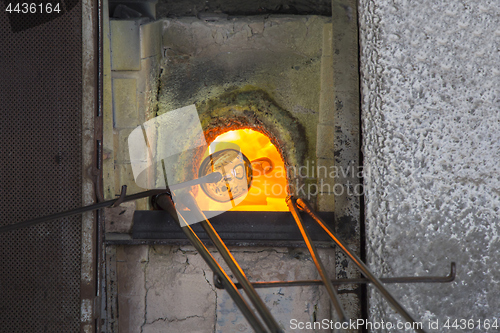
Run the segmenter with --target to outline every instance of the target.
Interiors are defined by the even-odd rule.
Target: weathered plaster
[[[248,18],[226,19],[216,22],[206,22],[193,18],[169,19],[164,21],[163,43],[165,55],[164,69],[161,78],[161,88],[159,102],[159,114],[187,105],[204,102],[217,97],[226,92],[251,86],[264,91],[281,108],[288,111],[304,127],[308,145],[307,150],[311,158],[315,158],[316,126],[318,117],[320,94],[320,71],[322,51],[323,27],[330,19],[325,17],[313,16],[257,16]]]
[[[162,332],[252,332],[251,327],[226,292],[215,288],[211,271],[197,252],[190,246],[138,246],[134,247],[120,246],[117,250],[118,290],[119,332],[141,332],[145,333]],[[318,274],[313,263],[305,249],[270,248],[230,248],[232,253],[251,281],[318,279]],[[331,315],[331,305],[325,289],[317,286],[304,287],[259,289],[258,292],[278,322],[287,332],[291,332],[289,323],[292,318],[302,321],[329,319]],[[326,267],[329,274],[333,276],[335,258],[333,249],[319,249],[320,256]],[[230,272],[217,252],[212,247],[210,250],[226,271]]]

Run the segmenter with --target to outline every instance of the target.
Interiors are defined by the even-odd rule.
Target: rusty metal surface
[[[82,201],[81,100],[81,2],[77,1],[60,2],[61,13],[50,15],[5,13],[3,6],[0,15],[0,102],[0,161],[0,226],[6,225],[80,206]],[[0,234],[0,332],[76,332],[80,330],[81,234],[81,216],[75,216],[41,224],[31,227]]]

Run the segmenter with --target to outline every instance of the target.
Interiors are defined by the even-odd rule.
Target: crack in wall
[[[185,321],[192,318],[200,318],[204,319],[205,317],[197,315],[192,315],[182,318],[177,318],[169,319],[165,317],[166,318],[158,318],[149,323],[146,324],[150,325],[153,324],[159,321],[167,322],[169,323],[176,322],[180,322]]]
[[[207,282],[214,293],[215,295],[215,305],[214,316],[215,316],[213,332],[216,333],[217,322],[217,318],[218,300],[218,296],[217,291],[215,287],[209,280],[206,275],[206,271],[203,269],[202,268],[203,275],[206,281]]]
[[[312,316],[313,318],[313,322],[316,322],[317,320],[318,304],[316,303],[313,308],[314,308]]]
[[[152,106],[153,112],[152,117],[157,117],[158,115],[160,101],[160,97],[162,92],[162,84],[161,77],[163,73],[164,69],[161,65],[159,71],[159,75],[155,78],[156,88],[156,92],[154,97],[152,96],[151,98],[153,101],[153,97],[154,99],[154,103],[153,108]]]
[[[172,249],[171,253],[175,254],[179,252],[185,255],[190,254],[197,253],[197,252],[194,248],[192,249],[184,249],[180,246],[178,247],[172,247]]]
[[[143,333],[144,326],[147,324],[147,300],[149,289],[147,286],[147,271],[149,263],[150,255],[150,251],[155,249],[153,248],[155,247],[150,247],[147,252],[147,257],[145,261],[144,262],[144,287],[145,291],[144,316],[144,320],[140,328],[141,328],[140,332]]]
[[[252,253],[250,254],[259,253],[269,252],[272,253],[278,253],[280,254],[288,252],[285,250],[278,251],[277,249],[264,249],[262,250],[254,251],[250,250],[236,251],[233,252],[238,253]]]
[[[186,272],[189,266],[191,265],[189,261],[188,255],[181,251],[185,257],[186,258],[184,264],[183,262],[184,267],[182,272],[183,274],[187,274]]]

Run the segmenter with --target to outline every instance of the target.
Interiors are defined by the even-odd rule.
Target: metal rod
[[[404,277],[378,278],[381,282],[390,284],[399,283],[448,283],[454,281],[456,274],[456,264],[452,261],[449,274],[446,276],[434,276],[412,277]],[[296,280],[294,281],[268,281],[252,282],[253,288],[291,287],[304,286],[323,285],[323,280]],[[367,284],[372,282],[368,279],[364,278],[353,278],[349,279],[335,279],[330,281],[334,285],[359,284]],[[222,290],[223,286],[218,280],[218,276],[215,274],[214,281],[214,286]],[[235,283],[236,288],[240,289],[241,287],[240,283]]]
[[[188,181],[182,183],[171,185],[169,185],[170,190],[174,190],[182,188],[184,188],[207,183],[215,183],[219,181],[223,178],[221,173],[219,172],[212,172],[202,177]]]
[[[244,272],[230,252],[225,244],[199,207],[191,194],[186,194],[180,201],[195,214],[199,217],[200,223],[207,234],[240,284],[241,284],[248,297],[272,333],[283,332],[279,325],[273,317],[267,307],[249,281]]]
[[[123,185],[121,189],[121,192],[119,197],[110,207],[110,208],[114,208],[119,206],[125,199],[126,198],[126,194],[127,186],[125,185]]]
[[[358,267],[366,278],[369,279],[392,306],[405,320],[414,324],[414,327],[419,327],[411,316],[398,302],[384,286],[380,280],[371,273],[367,266],[336,237],[331,229],[309,206],[305,201],[300,198],[296,201],[300,209],[304,210],[308,214],[315,220],[340,248]],[[426,331],[417,328],[416,331],[420,333],[424,333]]]
[[[121,203],[135,200],[159,194],[186,187],[204,183],[211,183],[219,181],[222,177],[221,173],[215,172],[216,173],[211,173],[203,177],[182,183],[175,184],[165,189],[157,189],[141,192],[127,196],[125,196],[126,186],[123,186],[120,197],[116,199],[100,202],[95,204],[66,211],[33,219],[0,227],[0,233],[14,230],[26,227],[53,220],[67,217],[98,209],[117,206]]]
[[[304,226],[303,222],[297,210],[293,197],[287,196],[286,201],[290,211],[294,218],[309,251],[322,281],[325,286],[336,311],[340,322],[344,322],[348,320],[343,309],[341,305],[336,291],[327,275],[323,264],[309,234]]]
[[[249,323],[255,331],[265,333],[266,330],[247,302],[238,291],[235,285],[223,269],[214,258],[209,251],[189,225],[185,221],[183,216],[178,212],[176,210],[173,203],[168,195],[164,194],[157,197],[156,204],[162,209],[170,213],[170,214],[180,227],[179,219],[182,219],[185,226],[181,227],[181,228],[191,243],[196,249],[212,271],[221,279],[219,281],[222,285],[223,289],[225,289],[238,307]]]
[[[0,227],[0,233],[6,232],[18,229],[35,225],[41,223],[53,220],[67,217],[98,209],[109,207],[121,199],[123,203],[124,202],[135,200],[146,197],[162,193],[168,192],[168,189],[163,189],[161,190],[152,190],[141,192],[135,194],[129,195],[124,198],[120,198],[101,202],[95,204],[66,211],[25,221],[4,226]]]

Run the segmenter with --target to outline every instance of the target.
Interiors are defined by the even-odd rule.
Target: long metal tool
[[[300,198],[296,200],[298,207],[304,211],[312,217],[332,239],[336,244],[358,267],[366,278],[369,279],[392,306],[403,318],[409,322],[413,323],[413,327],[417,327],[414,331],[421,333],[425,333],[424,329],[419,329],[417,323],[411,316],[398,302],[383,285],[379,279],[373,275],[366,265],[353,253],[336,237],[332,229],[315,213],[305,201]]]
[[[178,224],[189,240],[213,272],[218,276],[223,287],[228,293],[252,327],[255,332],[263,333],[267,332],[266,330],[247,302],[238,291],[235,285],[223,269],[214,258],[206,247],[185,220],[181,213],[176,211],[174,204],[167,194],[157,196],[156,203],[160,208],[170,213],[170,214]],[[182,219],[184,226],[181,226],[179,219]]]
[[[416,276],[412,277],[408,276],[402,277],[395,277],[379,278],[380,281],[384,283],[394,284],[401,283],[448,283],[454,281],[456,274],[456,266],[455,262],[451,262],[450,271],[447,276]],[[252,282],[253,288],[265,288],[288,287],[323,285],[323,280],[296,280],[294,281],[264,281]],[[370,279],[363,278],[350,278],[346,279],[335,279],[330,281],[334,285],[363,284],[371,283]],[[222,283],[217,274],[214,274],[214,284],[217,289],[224,289]],[[239,283],[235,283],[236,288],[240,289],[242,288]]]
[[[122,189],[122,194],[119,198],[111,200],[101,202],[91,205],[70,210],[54,214],[33,219],[0,227],[0,233],[14,230],[35,225],[41,223],[53,220],[67,217],[98,209],[114,206],[113,205],[118,202],[124,202],[131,201],[166,192],[168,192],[168,189],[163,189],[161,190],[151,190],[138,193],[127,196],[123,195],[124,191]]]
[[[279,325],[274,318],[246,276],[244,272],[230,252],[229,250],[218,234],[199,207],[190,193],[182,197],[180,201],[188,208],[191,210],[191,214],[196,214],[197,218],[205,231],[238,281],[242,286],[247,295],[257,311],[270,330],[270,332],[277,333],[283,332]]]
[[[99,202],[95,204],[74,209],[25,221],[0,227],[0,233],[14,230],[35,225],[40,223],[84,213],[85,212],[110,207],[115,207],[121,203],[135,200],[163,193],[168,193],[173,190],[204,183],[211,183],[219,181],[223,176],[218,172],[214,172],[200,178],[186,182],[172,185],[164,189],[157,189],[145,191],[126,196],[126,185],[122,186],[121,194],[119,198],[111,200]]]
[[[288,196],[286,200],[288,207],[294,218],[309,251],[317,269],[320,275],[322,281],[325,286],[336,311],[340,322],[345,322],[347,318],[343,309],[340,303],[340,300],[330,280],[327,275],[323,264],[316,249],[310,236],[306,229],[300,216],[295,205],[294,198],[289,196]]]

